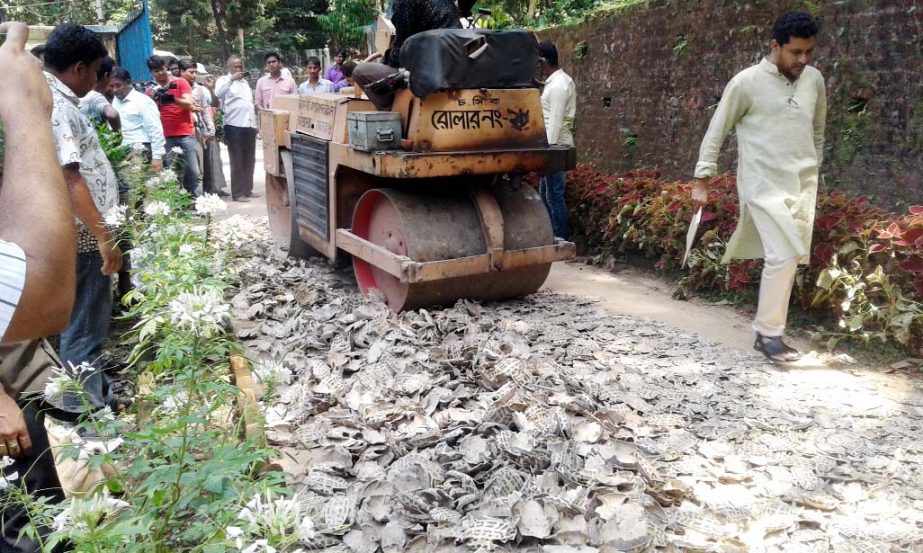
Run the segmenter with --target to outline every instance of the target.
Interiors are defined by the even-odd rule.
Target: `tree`
[[[91,1],[79,2],[66,1],[58,2],[44,2],[33,0],[4,0],[3,5],[0,9],[0,19],[21,21],[31,25],[56,25],[61,23],[92,24],[97,23],[96,3]],[[140,0],[103,0],[103,10],[107,24],[117,24],[122,22],[129,13],[140,8]]]
[[[319,14],[325,14],[328,9],[328,0],[277,0],[271,7],[267,7],[264,17],[268,25],[263,33],[249,33],[246,43],[249,51],[278,51],[290,61],[299,56],[305,49],[320,48],[326,45],[328,34],[322,30],[317,18]]]
[[[232,42],[237,29],[255,30],[259,31],[266,26],[265,12],[275,4],[275,0],[155,0],[155,9],[163,13],[166,25],[162,37],[165,43],[182,44],[192,56],[204,55],[226,59],[232,52]]]
[[[331,0],[329,8],[326,14],[317,17],[321,27],[332,35],[332,42],[339,47],[360,47],[364,42],[363,28],[375,21],[377,14],[382,7],[378,0]]]

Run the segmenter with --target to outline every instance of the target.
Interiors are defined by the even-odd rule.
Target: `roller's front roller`
[[[473,192],[466,190],[451,194],[418,193],[388,189],[373,189],[363,195],[355,207],[352,233],[392,253],[417,262],[435,262],[483,255],[491,250],[487,244],[501,244],[501,250],[518,250],[554,245],[554,240],[549,215],[538,194],[528,186],[505,183]],[[519,263],[517,267],[506,270],[485,270],[477,274],[417,282],[408,282],[354,255],[353,262],[357,281],[364,294],[375,288],[383,293],[390,308],[397,311],[427,306],[453,304],[457,299],[498,300],[523,296],[538,291],[548,275],[551,263],[540,259],[534,264]]]
[[[292,208],[295,202],[294,193],[294,178],[291,152],[283,151],[281,155],[286,178],[277,177],[266,173],[266,198],[269,226],[274,243],[294,257],[304,258],[319,255],[317,251],[301,239],[298,224]]]

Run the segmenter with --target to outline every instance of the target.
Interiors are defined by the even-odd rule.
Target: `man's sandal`
[[[762,353],[769,360],[775,363],[788,363],[796,361],[801,358],[800,352],[784,343],[781,337],[768,337],[757,333],[754,345],[754,349]]]

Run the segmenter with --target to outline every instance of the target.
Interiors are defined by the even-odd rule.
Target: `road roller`
[[[446,67],[443,59],[432,72],[433,60],[400,60],[410,70],[407,86],[396,91],[389,111],[378,110],[361,92],[274,97],[271,109],[259,112],[266,170],[266,201],[273,240],[294,257],[322,256],[334,261],[349,256],[359,288],[365,295],[377,289],[393,311],[455,303],[460,297],[486,301],[520,297],[539,290],[553,262],[574,258],[575,244],[554,237],[548,211],[537,191],[522,181],[526,173],[573,169],[576,159],[574,148],[548,145],[538,89],[533,79],[538,62],[533,36],[520,34],[507,41],[502,32],[448,32],[462,51],[441,55],[484,67],[484,59],[471,60],[472,52],[482,57],[491,45],[493,58],[509,58],[511,48],[532,73],[527,80],[513,76],[486,77]],[[415,73],[429,82],[415,87]]]

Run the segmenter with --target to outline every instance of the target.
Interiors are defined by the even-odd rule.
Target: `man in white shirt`
[[[305,68],[308,79],[299,86],[298,91],[299,95],[314,95],[320,93],[335,93],[335,87],[334,83],[320,76],[321,70],[321,62],[319,58],[313,56],[308,58],[305,64]]]
[[[708,203],[708,184],[718,171],[718,156],[728,133],[735,128],[739,152],[737,186],[741,213],[723,260],[764,258],[757,311],[752,326],[756,333],[754,348],[773,362],[790,362],[798,359],[801,353],[783,342],[791,292],[798,266],[809,262],[815,211],[819,169],[822,161],[827,103],[824,78],[818,70],[811,66],[818,29],[817,21],[807,12],[786,12],[774,24],[769,56],[735,75],[726,87],[702,143],[694,175],[697,180],[692,196],[697,205]]]
[[[149,97],[133,88],[130,73],[122,67],[115,67],[110,78],[110,89],[114,93],[113,106],[120,116],[122,123],[122,143],[140,151],[153,170],[158,171],[162,169],[165,152],[165,140],[159,110],[155,102]]]
[[[576,92],[573,79],[559,67],[557,49],[552,42],[545,42],[539,45],[542,62],[541,67],[542,75],[545,79],[545,85],[541,99],[547,138],[550,145],[574,146],[574,125],[576,109]],[[540,194],[550,213],[554,236],[566,239],[570,236],[570,230],[565,198],[566,182],[566,171],[547,172],[540,180]]]
[[[256,112],[252,91],[247,80],[249,73],[245,73],[243,59],[235,54],[229,58],[227,64],[228,74],[219,78],[216,84],[216,95],[220,99],[224,113],[224,132],[228,147],[231,169],[231,194],[234,201],[245,202],[260,196],[253,193],[253,177],[254,173],[257,126]]]

